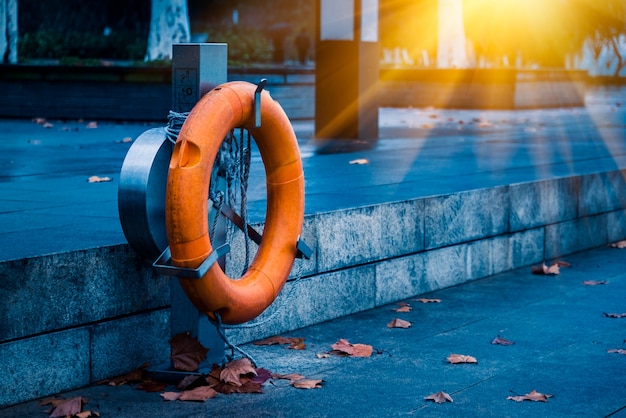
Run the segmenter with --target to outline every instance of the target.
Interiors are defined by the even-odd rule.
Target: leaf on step
[[[97,183],[106,182],[110,182],[113,180],[109,177],[91,176],[86,180],[90,183]]]
[[[453,402],[453,400],[451,396],[447,393],[442,391],[429,395],[424,398],[426,400],[431,400],[439,404],[446,402]]]
[[[418,299],[413,299],[421,303],[441,303],[441,299],[434,299],[424,298],[420,298]]]
[[[515,343],[515,342],[502,338],[499,336],[493,339],[491,343],[491,344],[496,345],[502,345],[507,346],[516,344]]]
[[[347,340],[341,339],[336,343],[331,345],[332,350],[331,354],[342,356],[363,357],[370,357],[373,352],[373,348],[371,345],[361,344],[352,344]]]
[[[588,286],[595,286],[608,284],[608,281],[604,280],[605,281],[586,280],[588,281],[583,281],[583,285]]]
[[[395,318],[387,324],[388,329],[389,328],[407,328],[411,327],[411,322],[397,318]]]
[[[513,396],[509,396],[505,399],[512,400],[517,402],[521,402],[527,400],[537,402],[547,402],[548,398],[552,397],[554,395],[540,393],[535,390],[529,393],[524,395]]]
[[[321,383],[322,385],[323,380],[317,379],[302,379],[304,380],[290,381],[292,382],[290,384],[294,387],[301,389],[309,389],[322,388]]]
[[[622,249],[626,248],[626,240],[622,240],[610,244],[607,246],[615,248]]]
[[[604,316],[610,318],[622,318],[626,317],[626,313],[603,313]]]
[[[467,355],[456,354],[452,354],[447,357],[448,362],[452,364],[471,363],[477,363],[477,359],[475,357]]]

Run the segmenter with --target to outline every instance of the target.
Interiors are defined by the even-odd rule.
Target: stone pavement
[[[158,393],[146,393],[131,385],[116,387],[97,385],[62,394],[66,398],[81,396],[90,399],[85,409],[100,411],[101,417],[193,417],[216,416],[292,417],[475,416],[520,417],[585,417],[626,416],[626,355],[607,352],[612,349],[626,349],[626,318],[609,318],[604,313],[626,313],[626,249],[601,248],[566,257],[572,267],[562,267],[560,276],[533,275],[528,267],[427,294],[422,297],[440,299],[441,303],[421,303],[413,298],[405,301],[413,308],[410,312],[396,313],[394,304],[291,332],[288,336],[305,338],[306,350],[290,350],[283,346],[255,346],[249,343],[242,347],[256,359],[258,366],[279,374],[298,373],[309,379],[323,379],[322,388],[306,390],[289,386],[285,380],[272,380],[264,384],[263,394],[220,394],[204,402],[165,402]],[[369,358],[336,357],[318,358],[316,354],[330,351],[330,345],[342,339],[374,346],[374,354]],[[0,417],[43,417],[46,408],[33,401],[0,410]],[[526,394],[533,390],[553,396],[546,402],[514,402],[506,397]],[[449,364],[445,359],[451,354],[472,355],[478,364]],[[439,391],[449,393],[453,403],[436,404],[423,398]],[[391,329],[386,326],[395,317],[413,323],[409,329]],[[498,336],[513,341],[514,345],[494,345],[490,342]],[[603,285],[589,286],[582,283],[590,280],[607,282]]]
[[[380,139],[375,149],[351,154],[317,155],[312,139],[313,121],[296,121],[293,125],[301,145],[306,182],[306,215],[315,213],[523,182],[626,168],[626,143],[623,139],[626,125],[626,87],[615,89],[597,89],[588,94],[586,108],[503,111],[488,111],[384,108],[380,110]],[[117,208],[117,191],[120,167],[132,140],[154,125],[135,123],[96,123],[91,129],[89,121],[48,121],[52,126],[47,128],[27,120],[0,120],[0,261],[118,244],[126,242],[120,226]],[[262,164],[253,164],[248,198],[251,221],[262,221],[264,214],[264,176]],[[93,175],[112,178],[111,182],[91,184],[86,180]],[[367,165],[350,165],[354,159],[366,159]]]

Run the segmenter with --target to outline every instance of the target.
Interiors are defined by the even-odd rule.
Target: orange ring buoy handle
[[[260,128],[254,128],[254,95],[256,86],[246,82],[230,82],[217,87],[205,95],[192,110],[182,128],[172,154],[167,181],[165,214],[167,235],[173,263],[180,267],[197,268],[212,251],[208,228],[208,195],[212,168],[222,141],[233,128],[246,128],[254,138],[259,150],[266,170],[267,198],[266,217],[262,240],[256,255],[249,268],[240,279],[234,280],[228,277],[216,262],[200,280],[180,279],[181,286],[196,308],[214,318],[217,311],[225,324],[237,324],[251,320],[264,311],[275,299],[289,276],[297,251],[296,246],[302,227],[304,211],[304,176],[296,137],[288,118],[278,103],[274,101],[266,91],[262,92],[261,109],[262,123]]]

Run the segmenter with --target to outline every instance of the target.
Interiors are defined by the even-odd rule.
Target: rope
[[[175,144],[183,125],[189,114],[189,112],[177,112],[170,110],[168,116],[168,124],[165,128],[167,139]]]
[[[243,356],[249,359],[255,367],[258,364],[251,355],[236,345],[231,343],[223,332],[224,326],[221,319],[221,315],[216,312],[214,313],[216,320],[212,321],[216,327],[218,333],[226,345],[230,348],[231,352],[230,356],[226,355],[227,359],[231,362],[235,356],[235,351],[239,352]]]

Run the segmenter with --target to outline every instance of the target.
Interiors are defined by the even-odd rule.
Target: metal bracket
[[[313,250],[299,237],[296,245],[297,251],[296,257],[299,258],[309,260],[313,252]]]
[[[261,128],[261,94],[268,80],[264,78],[258,84],[254,94],[254,128]]]
[[[184,268],[175,266],[171,264],[171,254],[169,246],[168,246],[153,264],[153,267],[158,274],[169,276],[176,276],[180,278],[198,279],[202,278],[213,264],[218,261],[218,259],[226,254],[230,251],[230,244],[225,244],[212,251],[206,259],[202,262],[198,268]]]

